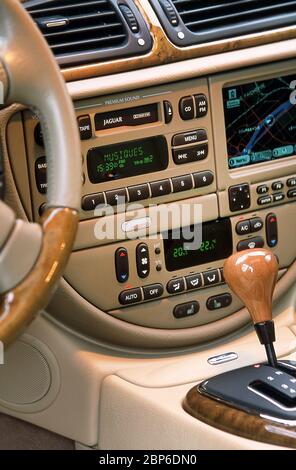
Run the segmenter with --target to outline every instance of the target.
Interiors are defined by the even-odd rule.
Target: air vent
[[[146,24],[132,0],[29,0],[24,2],[25,7],[40,29],[61,66],[67,66],[93,62],[99,60],[107,60],[134,55],[142,54],[150,50],[152,45],[150,34]]]
[[[179,46],[185,46],[210,42],[244,35],[253,33],[266,31],[287,26],[296,25],[296,0],[283,0],[281,1],[269,0],[156,0],[150,0],[160,19],[168,35],[172,42]]]

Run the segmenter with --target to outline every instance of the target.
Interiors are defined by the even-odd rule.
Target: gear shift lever
[[[262,249],[248,250],[234,254],[225,262],[224,269],[225,280],[233,291],[241,300],[247,308],[253,321],[256,332],[260,341],[265,347],[269,365],[273,367],[277,367],[277,360],[273,344],[275,340],[275,331],[274,324],[272,320],[272,298],[277,279],[278,271],[278,263],[276,257],[272,252]]]

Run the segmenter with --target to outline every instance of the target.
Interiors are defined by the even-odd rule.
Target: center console
[[[82,179],[81,220],[75,247],[65,277],[72,287],[90,303],[112,316],[134,324],[152,328],[181,329],[210,325],[237,312],[243,305],[225,283],[223,273],[224,260],[233,253],[249,248],[269,247],[278,257],[282,275],[296,258],[296,246],[290,246],[290,232],[296,230],[295,210],[296,202],[295,79],[295,64],[287,62],[172,84],[112,96],[100,97],[75,103],[78,125],[80,130],[83,167]],[[38,116],[25,111],[24,120],[33,217],[38,220],[44,208],[46,188],[46,159]],[[184,233],[196,228],[202,228],[202,243],[193,250],[187,250]],[[181,238],[173,236],[181,228]]]

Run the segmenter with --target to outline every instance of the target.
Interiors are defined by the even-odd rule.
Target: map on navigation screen
[[[295,101],[296,75],[223,88],[223,96],[227,142],[229,168],[232,169],[292,156],[296,154],[296,106]]]

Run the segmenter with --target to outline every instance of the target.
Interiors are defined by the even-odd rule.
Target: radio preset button
[[[182,164],[199,161],[206,159],[208,155],[208,145],[209,144],[205,143],[203,144],[199,144],[195,146],[191,147],[182,148],[173,150],[173,157],[175,164],[179,165]]]
[[[193,98],[192,96],[188,96],[183,98],[182,98],[179,103],[179,110],[180,116],[182,120],[189,120],[194,119],[194,103]]]
[[[162,284],[151,284],[153,285],[145,286],[143,288],[144,296],[144,300],[150,300],[158,298],[162,296],[164,291]]]
[[[185,289],[185,283],[183,278],[179,278],[171,280],[167,283],[167,287],[166,287],[169,294],[177,294],[183,292]]]
[[[131,186],[133,187],[128,187],[128,191],[130,203],[131,202],[142,200],[149,198],[150,194],[149,192],[149,188],[148,184],[141,184],[143,185]]]
[[[81,203],[82,208],[84,211],[88,211],[95,210],[95,208],[99,205],[105,204],[105,201],[103,193],[96,193],[98,194],[93,194],[87,195],[82,198],[82,205]]]
[[[249,220],[245,220],[237,223],[236,228],[236,233],[239,235],[246,235],[250,233],[251,231],[251,227],[250,222]]]
[[[273,201],[273,196],[269,195],[271,196],[264,196],[260,198],[258,198],[257,203],[262,206],[263,205],[267,205],[272,203]]]
[[[237,250],[238,252],[243,251],[248,249],[263,248],[264,246],[264,239],[261,237],[255,237],[253,238],[239,242],[237,246]]]
[[[149,250],[147,244],[143,243],[141,243],[137,246],[136,251],[136,256],[137,272],[139,277],[141,278],[145,278],[149,275],[150,271],[150,265]]]
[[[176,306],[173,311],[173,314],[176,319],[180,319],[188,317],[194,315],[198,313],[200,309],[200,304],[196,301],[186,303],[182,304]]]
[[[116,275],[118,282],[123,283],[124,283],[128,280],[129,274],[129,268],[128,253],[126,248],[121,247],[116,250],[115,255],[115,263]]]
[[[262,194],[267,194],[269,190],[269,187],[266,185],[261,185],[257,187],[257,194],[264,195]]]
[[[290,187],[296,187],[296,177],[294,177],[287,180],[287,186]]]
[[[89,115],[82,115],[84,116],[80,116],[77,118],[80,135],[81,140],[87,140],[91,138],[92,137],[92,133],[91,120]]]
[[[108,205],[114,206],[119,205],[123,203],[123,204],[127,202],[127,196],[126,189],[119,189],[115,190],[111,190],[106,192],[106,201]]]
[[[207,287],[212,285],[219,284],[220,282],[219,270],[218,269],[214,269],[216,270],[213,270],[201,273],[203,274],[204,286]]]
[[[208,109],[208,102],[207,97],[203,94],[199,94],[194,96],[196,107],[196,116],[197,118],[201,118],[207,115]]]
[[[259,231],[263,229],[264,224],[261,218],[254,218],[250,220],[250,222],[251,232],[254,233]]]
[[[170,194],[172,192],[170,180],[168,179],[164,180],[163,180],[150,183],[150,185],[151,193],[152,197],[157,197]]]
[[[207,309],[211,311],[218,310],[230,306],[232,302],[232,298],[231,294],[227,293],[215,296],[209,298],[206,303]]]
[[[172,121],[173,117],[173,109],[172,104],[168,101],[164,101],[164,109],[165,123],[168,124]]]
[[[197,189],[208,186],[212,184],[214,180],[214,174],[210,171],[203,171],[205,172],[194,173],[193,176],[196,190]]]
[[[125,305],[129,305],[137,303],[141,301],[142,299],[142,293],[140,288],[134,288],[132,289],[131,289],[121,292],[119,296],[119,300],[120,304]]]
[[[229,188],[229,199],[230,209],[233,213],[234,212],[247,209],[250,207],[251,203],[250,189],[249,184],[245,183],[245,184],[236,185]]]
[[[185,175],[183,176],[172,178],[173,190],[174,193],[190,190],[194,187],[193,186],[191,175]]]
[[[172,145],[175,146],[179,146],[191,144],[198,142],[207,140],[207,134],[205,130],[203,129],[198,129],[198,130],[177,134],[173,136],[172,141]]]
[[[196,275],[192,275],[188,276],[185,278],[186,284],[188,290],[192,290],[201,288],[203,284],[203,282],[201,274],[194,274]]]

